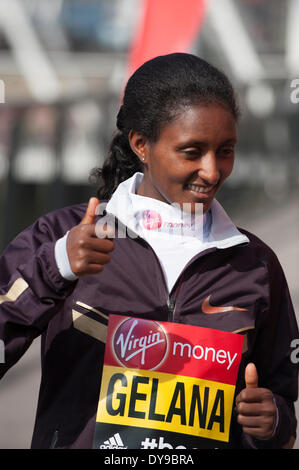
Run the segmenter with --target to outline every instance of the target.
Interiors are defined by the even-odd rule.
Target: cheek
[[[162,152],[157,155],[152,155],[148,163],[148,170],[153,180],[157,181],[163,186],[168,186],[176,183],[180,183],[184,177],[185,169],[181,163],[177,159],[172,156],[171,152]]]
[[[225,179],[229,177],[233,170],[234,164],[234,159],[233,159],[224,163],[222,169],[221,174],[222,172],[223,178],[224,179]]]

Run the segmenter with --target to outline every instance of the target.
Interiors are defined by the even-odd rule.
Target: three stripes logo
[[[102,444],[101,446],[100,444],[100,449],[127,449],[127,447],[125,447],[119,433],[116,433]]]

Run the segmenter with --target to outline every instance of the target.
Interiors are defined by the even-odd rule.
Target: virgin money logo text
[[[148,230],[152,230],[160,228],[162,224],[162,219],[159,213],[155,211],[151,210],[145,210],[143,213],[142,222],[143,220],[143,226]]]
[[[167,337],[161,325],[154,321],[130,318],[119,325],[115,333],[113,340],[113,347],[116,358],[122,365],[128,368],[140,368],[150,370],[157,368],[163,361],[166,355],[168,347]]]

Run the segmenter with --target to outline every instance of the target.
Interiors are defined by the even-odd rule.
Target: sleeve
[[[28,348],[34,339],[44,331],[51,319],[61,307],[63,301],[70,293],[76,283],[64,279],[59,272],[55,259],[55,244],[57,238],[55,232],[55,221],[49,219],[45,216],[24,231],[11,242],[0,258],[0,340],[4,347],[4,360],[0,365],[0,379],[8,369],[18,361]]]
[[[274,434],[269,440],[244,439],[245,447],[266,448],[281,448],[287,445],[289,441],[295,438],[297,425],[294,404],[298,397],[298,361],[294,360],[293,348],[294,340],[299,338],[298,326],[287,283],[283,270],[275,254],[272,251],[270,262],[268,260],[268,295],[269,301],[268,305],[257,320],[257,335],[255,339],[255,344],[253,361],[257,367],[259,378],[259,386],[272,390],[277,408],[277,422]]]
[[[66,244],[69,231],[67,231],[67,233],[55,243],[55,260],[58,267],[60,273],[62,277],[68,280],[74,280],[78,279],[78,276],[77,276],[72,272],[67,252],[67,249]]]

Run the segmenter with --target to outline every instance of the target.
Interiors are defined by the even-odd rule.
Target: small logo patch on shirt
[[[154,230],[160,228],[162,224],[162,220],[161,216],[158,212],[151,210],[145,210],[143,213],[143,226],[148,230]]]

